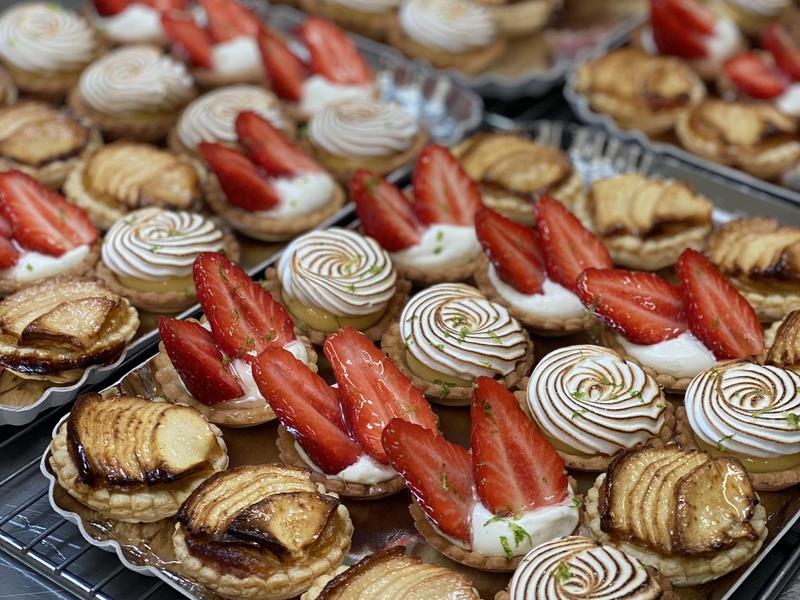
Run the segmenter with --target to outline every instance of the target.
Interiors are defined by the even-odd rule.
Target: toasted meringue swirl
[[[741,362],[727,364],[704,371],[693,379],[686,392],[685,405],[687,416],[694,434],[704,442],[713,446],[724,444],[726,450],[752,457],[771,458],[800,453],[800,374],[776,367]]]
[[[639,560],[622,552],[616,548],[583,536],[568,536],[546,542],[532,549],[522,560],[509,585],[510,600],[573,600],[579,598],[585,600],[656,600],[662,597],[663,589],[660,583],[651,576]]]
[[[153,207],[139,210],[131,213],[113,225],[104,238],[102,249],[102,260],[115,275],[155,281],[191,275],[194,261],[198,254],[205,251],[214,252],[223,250],[223,233],[212,221],[201,215],[187,212],[175,212]]]
[[[594,345],[577,345],[558,349],[545,356],[533,371],[528,388],[528,402],[529,408],[540,428],[558,441],[585,454],[610,456],[620,449],[627,449],[656,436],[663,427],[666,402],[657,383],[636,364],[625,360],[612,350]]]
[[[461,52],[490,45],[495,37],[495,26],[491,15],[487,9],[479,4],[468,0],[406,0],[401,7],[399,13],[400,24],[406,35],[423,46],[451,52]]]
[[[177,125],[177,130],[181,141],[187,148],[194,150],[201,141],[231,143],[236,141],[235,120],[240,112],[250,110],[259,114],[276,127],[281,129],[285,127],[285,121],[280,109],[279,101],[272,93],[258,86],[244,85],[236,85],[210,91],[193,101],[183,112]]]
[[[315,114],[310,123],[308,133],[313,144],[336,156],[360,156],[365,157],[384,156],[408,150],[418,132],[419,126],[415,117],[398,104],[369,100],[350,100],[327,106]]]
[[[180,107],[190,98],[193,87],[192,79],[183,64],[162,53],[160,49],[150,46],[141,45],[118,48],[93,63],[83,72],[79,83],[81,96],[92,108],[102,113],[111,114],[122,112],[153,112],[174,110]]]
[[[400,329],[408,350],[417,360],[438,372],[463,379],[469,377],[506,375],[515,369],[516,363],[526,355],[528,341],[519,323],[500,305],[492,302],[483,296],[479,290],[465,284],[438,284],[420,292],[408,302],[401,316]]]
[[[20,69],[28,71],[55,72],[76,71],[91,61],[97,49],[97,39],[90,25],[84,18],[53,3],[37,2],[18,4],[0,15],[0,56],[9,63]]]
[[[332,228],[325,231],[310,232],[294,240],[282,254],[278,268],[279,277],[285,294],[306,306],[316,307],[338,316],[347,317],[371,315],[385,308],[395,293],[397,276],[388,255],[374,239],[340,228]]]

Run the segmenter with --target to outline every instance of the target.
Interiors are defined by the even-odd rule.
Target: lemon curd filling
[[[172,292],[187,292],[191,293],[194,288],[193,279],[191,275],[182,277],[176,277],[159,280],[147,280],[134,277],[120,276],[116,276],[121,285],[138,291],[163,293]]]
[[[473,384],[472,380],[463,379],[450,375],[441,373],[425,365],[409,352],[406,352],[405,359],[407,365],[412,372],[419,377],[427,381],[461,387],[469,387]]]
[[[385,314],[387,307],[371,314],[354,317],[336,315],[326,310],[316,307],[304,305],[282,292],[282,297],[284,304],[294,318],[315,330],[327,333],[332,333],[347,325],[351,326],[359,330],[364,330],[376,324]]]
[[[725,449],[724,444],[724,440],[719,442],[716,446],[708,444],[701,440],[696,439],[699,446],[705,451],[713,457],[734,456],[740,460],[748,471],[755,473],[767,473],[788,470],[800,466],[800,453],[770,458],[751,457]]]

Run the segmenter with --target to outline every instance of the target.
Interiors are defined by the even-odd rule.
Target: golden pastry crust
[[[323,0],[300,0],[294,4],[299,4],[303,11],[310,14],[324,17],[335,22],[344,29],[379,40],[383,40],[396,19],[396,10],[374,13],[355,10],[336,3]]]
[[[4,69],[0,68],[0,105],[12,105],[17,101],[18,95],[18,91],[13,81],[9,75]]]
[[[496,39],[488,46],[466,51],[459,53],[453,53],[425,46],[415,41],[405,34],[397,20],[395,21],[387,32],[388,42],[409,57],[426,60],[435,67],[441,69],[453,69],[469,75],[476,74],[486,70],[502,56],[508,46],[503,39]]]
[[[487,7],[495,22],[500,35],[507,37],[520,37],[537,32],[544,28],[557,7],[561,5],[554,0],[522,0],[511,2],[496,2],[491,0],[479,2]]]
[[[383,498],[399,492],[406,488],[405,483],[399,475],[385,481],[370,485],[351,482],[327,476],[311,469],[311,480],[323,484],[327,490],[342,497],[363,500],[373,500]],[[276,443],[281,461],[288,465],[309,470],[309,465],[305,462],[297,451],[295,445],[295,439],[283,426],[279,426]]]
[[[5,408],[17,409],[26,407],[35,403],[41,398],[43,393],[51,386],[50,382],[42,380],[27,379],[19,377],[12,372],[6,369],[0,373],[0,407]]]
[[[476,272],[480,267],[482,261],[482,257],[480,254],[468,262],[450,266],[422,267],[407,265],[393,264],[398,276],[422,286],[426,286],[438,283],[461,282],[469,280]]]
[[[763,360],[765,364],[787,369],[797,370],[800,366],[800,310],[794,310],[786,315],[783,319],[772,324],[764,333],[765,346],[767,350]]]
[[[231,85],[246,84],[252,84],[263,85],[267,82],[264,73],[257,76],[243,77],[238,74],[226,74],[217,72],[213,70],[200,67],[192,67],[190,72],[200,90],[204,92],[212,89]]]
[[[406,348],[405,343],[400,333],[399,323],[394,323],[381,339],[381,349],[395,364],[429,400],[435,403],[447,406],[468,406],[471,402],[473,387],[443,385],[428,381],[418,376],[407,366],[405,358]],[[530,372],[534,359],[534,344],[527,332],[522,330],[527,342],[527,348],[525,356],[518,361],[514,370],[496,381],[508,389],[512,389]]]
[[[58,277],[72,277],[91,276],[100,259],[101,247],[101,242],[98,240],[91,245],[88,253],[82,261],[74,266],[60,273]],[[6,273],[0,273],[0,296],[7,296],[23,289],[48,280],[46,278],[30,282],[19,282]]]

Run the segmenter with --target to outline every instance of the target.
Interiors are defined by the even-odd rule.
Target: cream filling
[[[90,250],[90,245],[82,245],[71,249],[60,256],[53,256],[33,251],[27,251],[14,242],[15,246],[21,253],[17,262],[13,267],[2,271],[4,276],[20,283],[29,283],[56,276],[76,267],[82,263],[88,255]]]
[[[677,378],[689,378],[693,377],[703,370],[713,367],[717,362],[712,352],[707,348],[691,332],[685,332],[675,338],[665,341],[650,345],[640,345],[632,343],[620,335],[616,335],[617,342],[622,346],[626,354],[632,357],[644,366],[652,369],[656,372],[665,374]]]
[[[548,278],[544,281],[541,294],[525,294],[518,291],[500,278],[494,266],[490,263],[488,271],[488,277],[498,294],[513,307],[518,310],[537,317],[567,319],[582,318],[587,314],[587,310],[576,295],[559,284]]]
[[[475,259],[482,252],[474,227],[448,224],[434,224],[426,229],[418,243],[408,248],[390,254],[393,263],[405,267],[434,268],[465,264]]]

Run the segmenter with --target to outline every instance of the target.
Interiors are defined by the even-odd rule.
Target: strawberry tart
[[[143,44],[166,45],[167,39],[161,23],[162,14],[185,10],[189,7],[187,0],[91,0],[92,8],[85,11],[92,24],[109,43],[115,46],[130,44]]]

